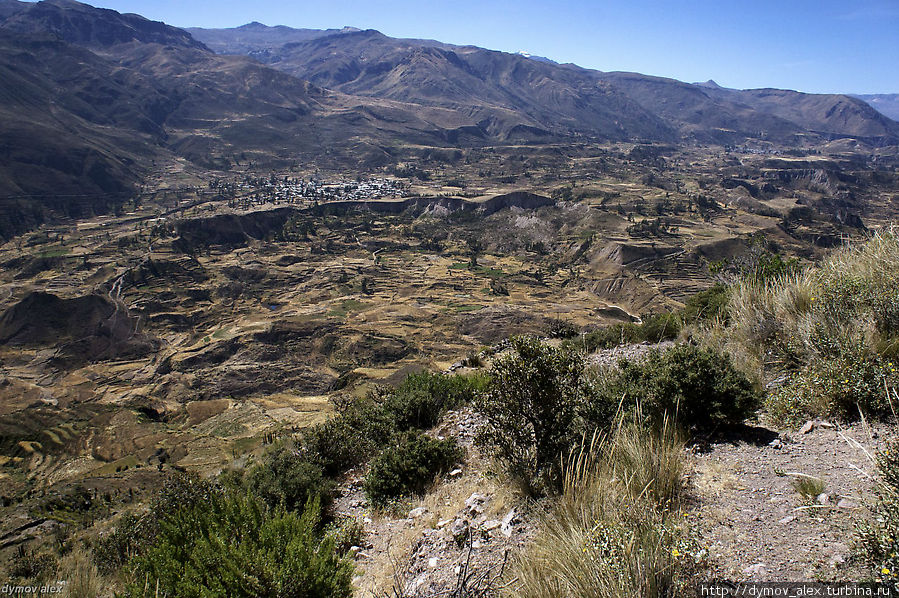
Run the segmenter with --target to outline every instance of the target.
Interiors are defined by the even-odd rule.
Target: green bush
[[[289,511],[302,509],[308,502],[315,500],[324,510],[330,503],[335,482],[326,479],[320,466],[310,461],[294,447],[292,442],[268,452],[261,463],[252,468],[246,476],[246,487],[271,507],[282,505]]]
[[[858,419],[860,412],[866,416],[881,417],[890,415],[891,409],[884,390],[885,386],[892,386],[897,380],[894,362],[871,355],[858,354],[854,359],[847,349],[842,356],[815,360],[802,371],[791,376],[785,384],[769,393],[765,400],[765,407],[774,420],[781,424],[795,426],[800,425],[811,417],[836,417],[846,420]]]
[[[301,450],[305,458],[319,466],[326,476],[332,477],[364,462],[389,442],[396,431],[392,415],[378,402],[368,397],[354,400],[335,417],[305,431],[300,442]]]
[[[688,298],[682,311],[681,316],[684,323],[693,323],[711,321],[720,318],[727,319],[728,288],[721,284],[717,284],[709,289],[696,293]]]
[[[857,544],[858,554],[864,564],[869,567],[875,579],[892,584],[899,591],[899,441],[894,441],[876,457],[879,476],[876,490],[877,500],[873,508],[872,519],[858,526],[858,540]]]
[[[397,497],[423,493],[435,477],[446,471],[462,458],[462,453],[453,440],[437,440],[424,435],[409,432],[401,436],[396,445],[386,449],[373,461],[368,475],[364,483],[364,488],[373,504],[382,506]]]
[[[119,569],[134,557],[143,553],[146,547],[154,542],[159,533],[162,519],[168,514],[183,508],[199,508],[210,500],[219,490],[211,483],[194,474],[176,472],[168,476],[146,512],[140,513],[129,512],[121,516],[111,531],[99,537],[93,544],[93,557],[99,569],[104,573],[109,574]]]
[[[710,349],[684,344],[671,347],[664,351],[652,350],[643,362],[622,360],[617,370],[610,373],[606,382],[597,394],[593,405],[588,405],[586,420],[598,428],[608,424],[609,406],[621,402],[628,407],[637,405],[650,420],[660,421],[664,416],[675,417],[678,424],[694,432],[707,432],[719,427],[741,423],[760,406],[760,394],[746,377],[734,367],[728,355]]]
[[[576,427],[580,407],[593,388],[586,375],[584,357],[576,352],[555,348],[528,337],[515,337],[511,340],[512,352],[498,357],[492,365],[490,385],[477,402],[477,407],[487,421],[479,439],[502,459],[511,474],[528,492],[537,493],[558,489],[561,479],[560,459],[569,449],[578,435]]]
[[[449,375],[424,371],[408,375],[400,385],[387,395],[383,406],[392,417],[398,430],[403,431],[414,429],[427,429],[433,427],[446,411],[456,408],[465,403],[470,402],[484,385],[484,376],[467,376]]]
[[[214,596],[252,597],[265,596],[299,598],[335,598],[351,596],[352,564],[337,555],[332,540],[321,538],[318,529],[319,506],[311,503],[302,515],[278,509],[268,510],[254,497],[233,492],[212,495],[204,504],[174,510],[163,517],[157,538],[133,563],[133,581],[127,590],[130,596],[167,596],[171,598],[188,598]]]
[[[592,331],[586,334],[581,338],[568,341],[566,346],[592,352],[602,349],[607,349],[626,344],[633,344],[645,342],[656,343],[667,340],[674,340],[679,336],[682,326],[681,315],[674,313],[664,313],[644,316],[640,323],[626,323],[618,324]]]

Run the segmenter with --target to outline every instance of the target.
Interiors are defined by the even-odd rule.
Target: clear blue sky
[[[822,93],[899,93],[899,0],[618,0],[614,1],[462,0],[324,0],[292,3],[281,0],[87,0],[91,4],[139,14],[177,26],[234,27],[251,21],[309,28],[338,28],[346,25],[377,29],[390,36],[429,38],[456,44],[471,44],[504,51],[522,51],[605,71],[624,70],[671,77],[690,82],[712,79],[725,86],[738,88],[775,87]]]

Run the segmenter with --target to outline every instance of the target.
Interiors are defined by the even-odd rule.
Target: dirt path
[[[891,432],[882,426],[870,430],[859,424],[843,429],[825,422],[816,424],[809,431],[776,433],[760,427],[743,440],[712,445],[707,451],[696,454],[691,483],[698,501],[698,517],[703,539],[717,565],[717,574],[726,579],[767,581],[832,580],[856,579],[863,574],[851,561],[854,522],[867,515],[865,501],[871,497],[873,463],[869,457]],[[807,501],[793,488],[791,471],[824,479],[824,495]]]

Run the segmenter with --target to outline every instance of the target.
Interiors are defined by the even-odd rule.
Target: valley
[[[899,210],[899,130],[891,95],[857,96],[764,89],[740,90],[626,72],[601,72],[551,60],[429,40],[392,38],[372,29],[297,29],[253,23],[232,29],[181,28],[68,0],[0,1],[0,570],[15,580],[86,577],[104,588],[69,595],[153,595],[135,572],[153,569],[148,543],[165,535],[164,516],[249,516],[255,527],[290,525],[295,533],[260,533],[252,538],[287,538],[296,554],[321,557],[322,579],[342,579],[343,596],[488,596],[494,582],[525,583],[530,553],[552,562],[552,534],[583,524],[553,526],[566,513],[601,509],[574,554],[614,563],[597,533],[648,524],[664,549],[658,576],[674,570],[691,582],[705,577],[859,579],[871,573],[851,558],[847,537],[874,495],[872,477],[895,430],[885,406],[896,396],[895,218]],[[652,479],[639,493],[612,468],[621,450],[651,450]],[[257,582],[290,558],[282,545],[253,566]],[[230,538],[213,550],[231,571],[245,545]],[[795,528],[832,555],[793,550]],[[670,449],[674,499],[662,501],[664,468]],[[540,416],[552,420],[557,443],[537,441]],[[667,425],[682,403],[693,411],[670,438]],[[828,487],[810,473],[830,458]],[[667,562],[691,551],[697,570]],[[428,463],[398,475],[390,470],[416,458]]]

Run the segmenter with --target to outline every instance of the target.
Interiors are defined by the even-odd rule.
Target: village
[[[402,180],[387,178],[372,178],[357,180],[345,180],[327,181],[312,177],[307,180],[302,178],[280,177],[273,175],[269,177],[255,178],[247,176],[237,182],[212,181],[209,188],[217,190],[220,199],[228,199],[229,207],[246,210],[264,204],[287,204],[307,207],[329,202],[371,200],[407,197],[412,195],[411,184]]]

